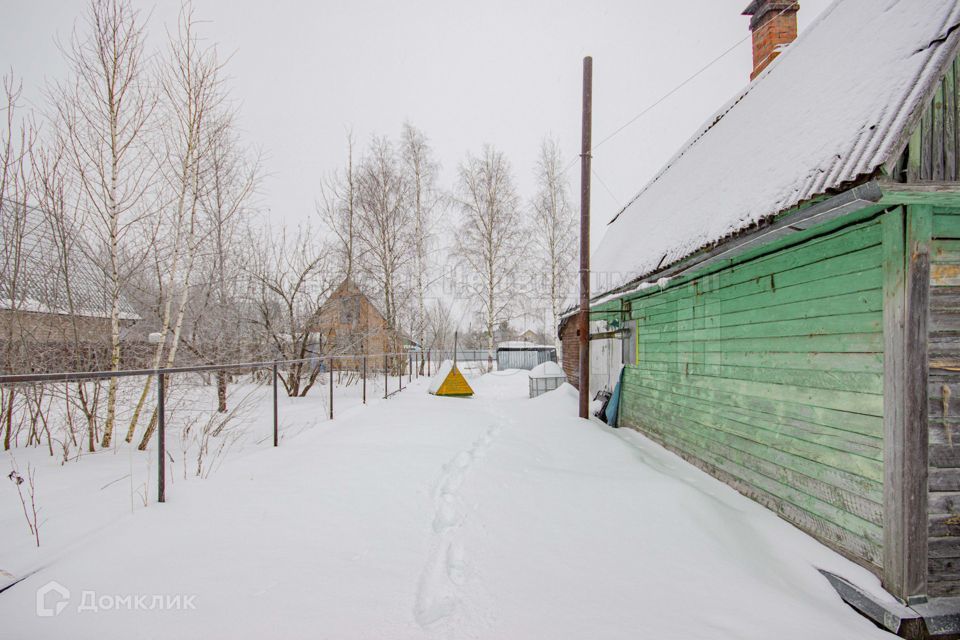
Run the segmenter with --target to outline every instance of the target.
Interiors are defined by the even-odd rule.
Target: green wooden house
[[[620,414],[621,426],[633,427],[878,575],[885,589],[910,606],[934,597],[960,595],[960,59],[960,4],[954,0],[838,0],[730,103],[720,110],[612,221],[593,259],[592,330],[607,336],[614,330],[625,342],[625,367]],[[749,7],[755,14],[796,3],[757,0]]]

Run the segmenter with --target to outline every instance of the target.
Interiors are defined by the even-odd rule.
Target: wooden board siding
[[[934,216],[934,238],[931,250],[928,395],[929,437],[928,525],[929,541],[928,566],[928,591],[931,596],[960,595],[960,211],[937,210]]]
[[[939,182],[960,180],[960,81],[960,58],[949,67],[945,76],[937,88],[935,94],[926,108],[915,131],[910,140],[904,156],[905,172],[902,178],[909,182],[935,181]]]
[[[562,325],[560,333],[561,341],[561,363],[568,382],[576,388],[579,388],[579,347],[577,325],[577,318],[574,316],[565,321]]]
[[[882,561],[883,525],[883,384],[883,250],[880,224],[877,220],[852,226],[699,279],[633,299],[632,316],[638,327],[637,364],[626,369],[621,415],[623,423],[639,430],[843,553],[878,572]]]

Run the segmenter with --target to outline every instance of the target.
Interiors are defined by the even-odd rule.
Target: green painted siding
[[[632,316],[637,324],[637,366],[627,367],[621,413],[623,423],[638,429],[848,555],[877,570],[881,562],[883,482],[883,250],[880,224],[877,220],[854,225],[695,280],[632,299]]]
[[[931,596],[960,596],[960,211],[941,210],[934,211],[934,238],[931,250],[931,283],[928,351],[930,366],[928,377],[929,453],[928,503],[929,507],[928,570],[928,591]]]

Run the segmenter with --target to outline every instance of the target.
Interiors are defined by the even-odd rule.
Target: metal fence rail
[[[156,376],[157,384],[158,502],[165,502],[166,496],[166,415],[167,377],[176,374],[264,370],[271,370],[272,388],[273,447],[279,447],[278,381],[284,367],[308,365],[308,372],[318,372],[318,378],[325,368],[329,376],[329,419],[334,418],[334,372],[346,370],[337,367],[337,363],[349,362],[353,366],[359,364],[362,388],[362,403],[367,404],[368,363],[379,365],[382,358],[384,382],[384,400],[403,390],[403,379],[406,374],[408,384],[421,375],[431,375],[431,352],[400,352],[369,354],[340,354],[288,360],[277,360],[185,366],[162,368],[75,372],[12,374],[0,375],[0,387],[14,385],[57,382],[77,382],[141,376]],[[397,378],[397,388],[390,392],[390,379]]]

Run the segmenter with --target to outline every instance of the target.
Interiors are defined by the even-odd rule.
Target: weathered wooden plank
[[[666,392],[680,392],[689,397],[698,399],[702,402],[719,405],[731,406],[792,419],[797,419],[816,424],[870,436],[879,437],[882,433],[882,419],[876,416],[816,406],[804,403],[785,401],[780,398],[770,399],[709,388],[704,385],[699,386],[681,382],[664,380],[658,375],[650,376],[638,371],[628,371],[624,386],[632,392],[638,385],[643,388]]]
[[[928,488],[931,493],[950,491],[960,491],[960,475],[951,469],[940,469],[934,468],[929,470],[928,481]]]
[[[704,365],[737,366],[745,366],[760,369],[788,369],[795,370],[832,371],[838,374],[847,373],[877,375],[883,376],[883,357],[881,353],[838,353],[754,351],[750,352],[718,352],[706,351],[701,353]],[[677,365],[676,361],[656,357],[652,352],[640,368],[646,365],[671,364]]]
[[[933,237],[940,239],[956,239],[960,238],[960,215],[935,215],[934,222]]]
[[[960,264],[960,240],[939,238],[932,241],[931,248],[931,264],[949,263]]]
[[[705,329],[669,329],[649,331],[646,326],[641,327],[640,340],[662,342],[707,341],[748,338],[800,337],[882,332],[882,319],[880,310],[857,313],[820,316],[808,318],[780,320],[728,327],[713,327]]]
[[[649,371],[659,371],[760,382],[792,385],[818,389],[830,389],[877,394],[883,394],[883,377],[880,371],[867,373],[861,372],[839,371],[828,368],[797,369],[785,367],[774,368],[737,365],[723,365],[692,362],[688,363],[670,362],[660,362],[647,360],[639,369]]]
[[[960,355],[960,338],[947,334],[934,334],[928,337],[928,354],[931,361],[941,361],[948,363],[957,359]]]
[[[708,352],[754,352],[765,348],[771,351],[783,353],[829,353],[833,354],[854,353],[883,353],[883,335],[879,330],[860,333],[851,333],[832,335],[786,336],[760,336],[704,341],[704,349]],[[654,343],[644,343],[643,347],[647,352],[694,353],[693,346],[698,342],[692,339],[688,339],[674,342]]]
[[[928,594],[931,597],[939,597],[954,596],[958,593],[960,593],[960,579],[956,579],[952,580],[934,580],[929,583]]]
[[[791,303],[829,299],[846,294],[881,289],[882,279],[879,267],[868,267],[857,271],[841,274],[823,273],[823,279],[789,285],[777,278],[775,274],[756,280],[713,292],[693,295],[669,305],[664,305],[644,310],[638,317],[642,317],[649,326],[662,324],[676,318],[676,314],[687,312],[691,318],[694,306],[702,312],[697,315],[709,317],[776,307]],[[730,295],[741,293],[740,289],[748,285],[752,292],[745,295]]]
[[[784,485],[791,491],[800,491],[791,500],[799,506],[803,505],[809,496],[878,526],[882,523],[882,509],[879,499],[883,491],[878,484],[864,483],[859,477],[853,488],[840,487],[830,483],[822,474],[810,473],[817,470],[814,465],[807,465],[806,474],[769,457],[755,455],[759,450],[750,451],[745,448],[742,441],[712,437],[715,433],[687,428],[691,424],[673,413],[656,411],[640,419],[644,423],[657,423],[649,428],[682,441],[705,452],[705,458],[722,467],[726,466],[719,457],[750,470],[750,474],[760,473],[766,478],[753,478],[755,486],[766,486],[768,479]],[[821,512],[813,509],[824,517],[840,524],[847,521],[829,516],[832,511]],[[781,490],[769,489],[778,495]],[[739,474],[747,480],[749,475]]]
[[[882,481],[882,450],[879,439],[865,439],[857,434],[840,431],[789,419],[747,411],[721,405],[706,405],[688,396],[645,388],[631,388],[631,407],[633,402],[641,402],[640,411],[657,409],[675,413],[678,418],[686,419],[708,429],[720,430],[758,445],[870,479],[878,483]]]
[[[693,304],[694,298],[705,300],[731,300],[741,297],[802,284],[819,283],[827,279],[866,271],[879,267],[880,249],[879,245],[872,245],[843,254],[825,258],[783,270],[775,271],[775,265],[752,269],[739,274],[736,278],[723,272],[688,284],[670,289],[662,293],[663,299],[658,295],[643,299],[641,304],[632,308],[635,317],[644,317],[657,313],[662,306],[679,301],[686,304]]]
[[[928,459],[930,467],[945,469],[950,468],[960,468],[960,442],[958,442],[956,447],[951,444],[930,444],[928,448]]]
[[[960,512],[956,513],[944,514],[935,514],[930,516],[928,526],[929,535],[932,537],[947,537],[960,536]]]
[[[931,446],[936,445],[944,445],[960,447],[960,418],[951,418],[947,419],[931,417],[930,429],[928,436]],[[936,470],[932,465],[929,472]]]
[[[697,431],[693,422],[686,420],[667,410],[650,409],[644,416],[629,415],[629,420],[645,426],[646,430],[687,443],[689,450],[698,449],[703,452],[702,458],[730,471],[729,466],[722,462],[721,458],[746,470],[734,473],[743,479],[752,478],[755,485],[779,495],[789,493],[791,502],[799,507],[807,506],[816,514],[851,530],[860,530],[866,526],[873,535],[879,533],[879,520],[882,516],[879,502],[857,495],[861,489],[839,487],[818,476],[817,465],[807,465],[806,473],[783,464],[784,455],[775,458],[745,440],[727,436],[724,432],[710,429]],[[879,485],[858,480],[854,487],[862,485],[872,495],[879,497]],[[828,508],[809,502],[809,498],[837,503]],[[812,493],[802,495],[795,493],[801,483]],[[770,474],[765,478],[752,477],[754,473],[766,469]],[[785,485],[784,490],[767,484],[768,479]],[[839,508],[843,513],[836,512],[833,508]],[[860,514],[852,518],[853,512]]]
[[[875,222],[869,222],[801,245],[732,267],[727,270],[660,292],[651,293],[632,300],[632,310],[634,318],[646,315],[638,310],[648,310],[658,305],[688,298],[699,293],[703,295],[766,277],[773,273],[777,274],[783,286],[822,279],[821,269],[829,269],[839,274],[861,270],[866,266],[875,265],[877,256],[876,250],[864,254],[859,252],[879,245],[880,239],[879,225]],[[828,261],[832,264],[804,270],[808,266]],[[857,254],[848,258],[848,254]],[[746,289],[751,293],[756,290]]]
[[[955,181],[960,179],[957,170],[957,110],[956,87],[956,78],[953,65],[948,68],[944,81],[943,89],[944,99],[944,180]]]
[[[837,550],[874,571],[878,571],[882,553],[879,546],[832,523],[816,516],[758,488],[753,486],[734,475],[711,464],[694,452],[687,451],[684,444],[677,444],[669,437],[664,437],[639,425],[626,424],[641,431],[665,447],[676,453],[691,463],[724,482],[738,491],[772,510],[783,518],[815,536],[825,544]]]
[[[960,295],[954,294],[944,295],[938,292],[945,290],[956,291],[955,287],[942,288],[932,289],[930,302],[931,320],[933,320],[939,316],[945,317],[943,324],[947,325],[946,316],[957,315],[960,311]]]
[[[932,109],[930,103],[924,110],[920,123],[920,148],[919,152],[920,158],[920,181],[932,181],[933,170],[933,141],[932,139],[933,127]]]
[[[928,545],[928,549],[929,557],[936,558],[956,558],[960,557],[960,537],[930,537]]]
[[[881,395],[839,390],[812,389],[795,385],[746,381],[708,376],[689,375],[667,372],[647,372],[637,369],[634,380],[638,381],[641,377],[646,381],[690,386],[722,393],[830,409],[878,417],[883,416],[883,401]]]
[[[938,287],[946,286],[951,287],[960,286],[960,264],[946,263],[936,263],[931,266],[931,286]]]
[[[884,215],[882,219],[884,262],[884,366],[885,386],[883,423],[885,447],[884,458],[884,505],[882,580],[884,587],[899,598],[906,592],[907,561],[905,556],[904,507],[902,503],[903,483],[903,456],[902,443],[905,420],[903,398],[905,379],[905,242],[904,210],[898,209]]]
[[[935,91],[931,107],[931,139],[930,143],[931,179],[935,181],[945,181],[944,145],[945,137],[944,126],[945,122],[944,103],[944,86],[942,82]]]
[[[960,578],[960,558],[944,557],[946,558],[929,558],[928,565],[930,569],[931,579],[935,576],[941,576],[945,579],[956,579]]]
[[[907,182],[913,183],[920,181],[921,175],[922,147],[921,133],[922,125],[919,125],[914,131],[909,140],[908,145],[908,149],[906,173]]]
[[[953,86],[953,105],[954,121],[953,144],[955,155],[955,162],[956,172],[954,180],[960,180],[960,56],[954,62],[951,68],[951,75]]]
[[[932,312],[941,312],[956,313],[960,312],[960,287],[939,287],[931,291],[930,307]]]
[[[903,592],[897,595],[908,601],[912,596],[926,596],[927,578],[928,537],[926,522],[928,494],[927,486],[929,447],[928,438],[929,430],[927,390],[928,366],[927,342],[930,287],[930,248],[933,226],[933,208],[928,205],[912,205],[907,208],[905,255],[904,361],[902,395],[904,416],[901,435],[890,442],[895,446],[903,443],[902,468],[895,481],[900,484],[891,488],[901,498],[904,565]]]
[[[825,284],[822,290],[813,289],[808,286],[793,287],[781,297],[774,293],[759,295],[752,304],[742,299],[727,304],[706,302],[702,312],[703,328],[723,327],[757,323],[878,311],[882,309],[881,277],[876,269],[876,277],[866,278],[858,282],[852,282],[839,278],[829,284]],[[659,314],[645,318],[645,331],[675,328],[694,329],[690,323],[694,318],[691,312],[688,317],[676,318],[669,314]]]
[[[933,337],[955,335],[960,334],[960,317],[954,312],[950,311],[946,312],[942,311],[938,311],[930,314],[929,323],[930,332]]]

